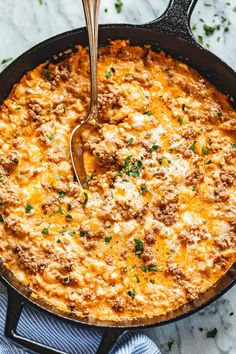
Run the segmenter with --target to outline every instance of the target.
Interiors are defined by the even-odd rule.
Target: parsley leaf
[[[152,111],[149,110],[149,111],[144,112],[144,114],[149,116],[153,115]]]
[[[85,206],[86,206],[88,202],[88,195],[85,191],[84,193],[85,198],[83,204]]]
[[[132,144],[134,139],[132,138],[130,138],[127,142],[128,145],[131,145]]]
[[[194,141],[189,148],[189,150],[193,151],[194,153],[195,151],[195,147],[196,141]]]
[[[45,228],[42,230],[42,234],[47,235],[49,235],[49,229],[47,228]]]
[[[178,122],[181,126],[183,123],[183,119],[182,118],[178,118]]]
[[[136,293],[133,289],[132,291],[130,290],[126,293],[133,299],[134,299],[136,294]]]
[[[144,195],[148,190],[148,189],[146,185],[147,184],[143,184],[140,189],[139,193],[142,195]]]
[[[30,204],[27,204],[25,208],[25,213],[30,213],[33,208],[34,207]]]
[[[136,255],[141,255],[143,253],[144,249],[144,245],[142,240],[140,239],[134,239],[135,244],[136,244],[134,249],[134,253],[138,254]]]
[[[112,78],[111,77],[111,71],[110,70],[106,70],[105,73],[105,77],[108,79]]]
[[[112,240],[112,236],[106,236],[104,240],[105,240],[106,243],[108,243]]]
[[[154,144],[149,150],[150,154],[151,153],[157,150],[159,146],[156,144]]]
[[[4,222],[3,216],[0,214],[0,222]]]
[[[204,146],[202,149],[202,153],[205,155],[208,155],[208,151]]]
[[[59,194],[59,198],[62,199],[66,196],[66,193],[62,191],[60,191]]]
[[[116,0],[115,4],[115,8],[117,12],[117,13],[121,13],[123,4],[124,3],[120,0]]]
[[[66,214],[66,219],[69,221],[71,221],[73,217],[71,216],[73,215],[68,214],[67,216]]]
[[[138,274],[135,274],[135,276],[137,283],[140,283],[140,279]]]
[[[215,338],[215,337],[217,333],[217,329],[215,328],[211,330],[206,333],[207,338]]]

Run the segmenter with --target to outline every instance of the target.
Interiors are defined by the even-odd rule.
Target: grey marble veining
[[[3,59],[15,58],[29,48],[47,38],[62,32],[85,25],[81,0],[42,0],[42,6],[39,0],[0,0],[0,64]],[[236,286],[213,304],[200,312],[178,322],[146,331],[160,347],[163,354],[171,353],[176,354],[236,354]],[[199,0],[192,16],[191,23],[195,37],[203,41],[203,45],[220,57],[236,70],[236,0]],[[101,0],[100,23],[145,23],[158,17],[166,8],[168,0],[123,0],[124,5],[121,13],[117,13],[114,6],[115,0]],[[217,327],[217,333],[215,338],[206,338],[206,332]],[[215,28],[213,35],[206,36],[204,24]],[[174,341],[170,352],[167,344]],[[4,68],[5,64],[0,65],[0,71]]]

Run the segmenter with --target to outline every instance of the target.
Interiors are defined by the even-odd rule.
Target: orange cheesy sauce
[[[64,311],[73,311],[76,315],[116,321],[133,318],[150,317],[166,313],[197,297],[216,282],[235,261],[235,231],[236,209],[235,174],[236,148],[236,115],[227,98],[194,70],[162,53],[155,53],[148,47],[130,46],[128,41],[113,41],[108,47],[100,49],[98,66],[99,88],[99,122],[88,125],[82,134],[88,188],[84,190],[75,182],[69,152],[70,134],[77,123],[84,119],[89,105],[89,63],[87,50],[79,46],[77,52],[58,64],[42,64],[23,77],[0,108],[0,255],[6,267],[11,270],[20,282],[32,289],[33,295],[40,297]]]

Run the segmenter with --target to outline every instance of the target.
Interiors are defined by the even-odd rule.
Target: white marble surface
[[[84,21],[81,0],[0,0],[0,63],[6,58],[15,58],[29,48],[50,36],[84,25]],[[217,301],[199,313],[173,324],[146,331],[160,347],[163,354],[169,353],[168,342],[173,341],[171,353],[176,354],[236,354],[236,348],[236,286]],[[192,16],[191,24],[194,28],[194,35],[203,37],[203,44],[219,56],[236,70],[236,0],[199,0]],[[101,0],[100,23],[118,22],[131,23],[144,23],[152,20],[160,15],[164,10],[167,4],[167,0],[123,0],[124,4],[121,13],[117,14],[114,4],[116,0]],[[206,36],[203,28],[204,24],[212,26],[220,25],[211,36]],[[217,336],[213,339],[206,338],[206,332],[217,327]],[[5,64],[0,64],[0,71],[4,68]],[[203,331],[198,330],[203,327]]]

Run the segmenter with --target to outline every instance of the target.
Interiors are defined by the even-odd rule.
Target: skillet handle
[[[22,346],[27,348],[33,351],[38,353],[51,354],[66,354],[66,353],[56,349],[54,349],[46,345],[41,344],[17,334],[17,325],[19,321],[22,310],[25,304],[24,299],[13,290],[10,288],[8,288],[8,301],[6,321],[5,328],[5,335],[6,337]]]
[[[104,331],[103,333],[101,342],[98,349],[97,350],[96,354],[109,354],[114,347],[125,331],[124,329],[117,329],[115,332],[113,327],[111,334],[109,331],[109,329]]]
[[[188,41],[195,44],[197,43],[194,38],[191,31],[190,25],[190,21],[191,15],[196,4],[198,0],[170,0],[167,8],[165,11],[159,18],[144,25],[142,25],[146,28],[150,28],[155,30],[161,32],[167,33]]]

